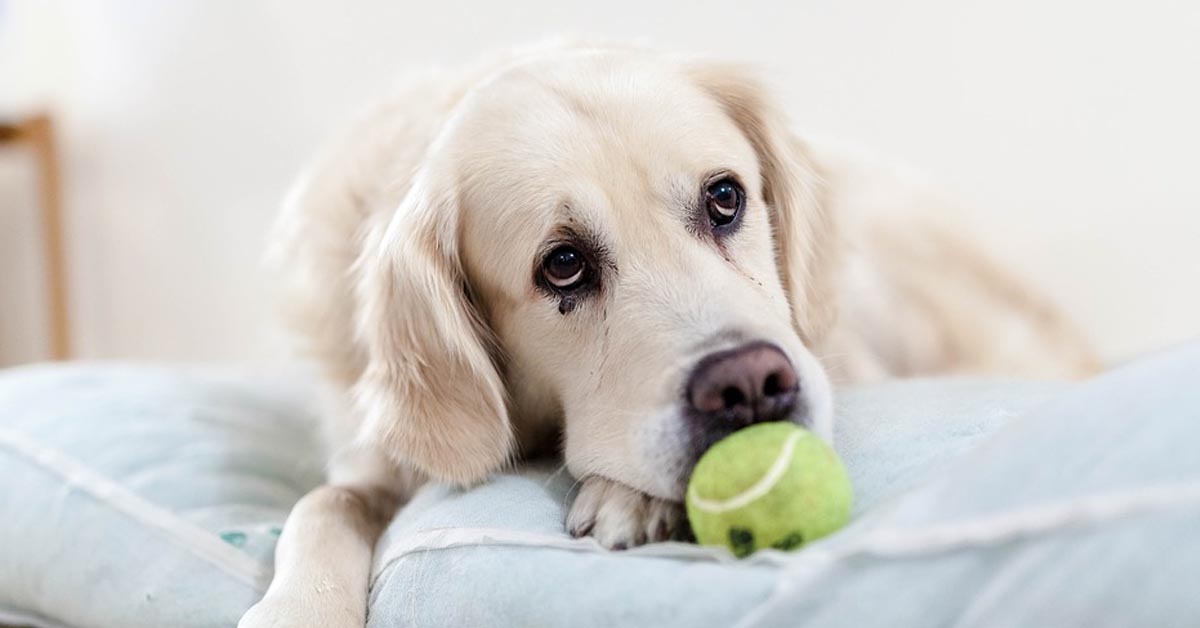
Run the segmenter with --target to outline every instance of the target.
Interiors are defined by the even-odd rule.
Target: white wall
[[[290,177],[320,142],[405,67],[458,62],[495,47],[565,32],[628,39],[759,62],[773,75],[801,130],[843,139],[919,168],[972,207],[962,217],[1017,266],[1057,294],[1109,357],[1117,358],[1200,333],[1200,83],[1200,4],[1192,0],[1147,0],[1133,4],[1075,0],[980,3],[951,0],[789,2],[633,1],[576,4],[556,0],[402,3],[379,0],[344,2],[173,0],[110,0],[104,3],[9,0],[0,16],[0,107],[51,102],[65,123],[72,275],[79,352],[82,356],[260,360],[277,354],[269,308],[254,273],[263,235]]]

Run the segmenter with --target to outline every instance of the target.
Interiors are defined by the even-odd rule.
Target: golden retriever
[[[329,481],[296,504],[276,549],[276,575],[264,599],[244,616],[241,626],[362,626],[373,546],[399,505],[426,479],[469,485],[529,454],[560,448],[568,469],[582,484],[565,523],[569,532],[617,549],[678,536],[685,528],[680,502],[689,471],[706,446],[750,422],[777,420],[800,422],[828,440],[833,419],[832,382],[933,373],[992,372],[1021,375],[1079,375],[1094,368],[1087,347],[1055,310],[928,217],[937,197],[884,172],[821,150],[800,138],[749,68],[634,47],[559,45],[517,51],[470,68],[412,78],[372,111],[304,176],[289,199],[275,242],[287,313],[338,395],[328,423],[332,444]]]

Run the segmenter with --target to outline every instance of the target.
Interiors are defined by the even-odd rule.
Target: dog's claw
[[[583,537],[589,535],[593,528],[594,520],[589,520],[579,525],[570,527],[569,531],[572,537],[577,538]]]

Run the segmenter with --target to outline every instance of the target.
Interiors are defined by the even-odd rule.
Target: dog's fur
[[[415,78],[361,120],[350,136],[306,174],[289,200],[276,240],[275,261],[285,272],[286,311],[339,395],[329,426],[334,445],[329,482],[296,505],[278,545],[275,581],[242,626],[362,626],[372,546],[397,507],[427,478],[469,486],[520,457],[561,446],[568,470],[582,483],[565,525],[576,535],[590,534],[607,547],[623,547],[673,536],[683,528],[680,502],[688,473],[698,453],[680,394],[690,369],[706,354],[752,340],[770,341],[794,363],[803,400],[793,418],[829,439],[832,419],[831,381],[860,381],[889,376],[976,372],[1074,376],[1094,368],[1088,349],[1052,307],[971,249],[954,231],[928,218],[944,208],[936,196],[876,169],[821,151],[800,139],[748,68],[630,47],[572,45],[519,51],[470,69]],[[549,246],[568,238],[589,241],[598,285],[586,294],[564,297],[538,283],[539,265]],[[715,173],[730,174],[744,185],[747,201],[738,230],[717,238],[696,215],[703,183]]]

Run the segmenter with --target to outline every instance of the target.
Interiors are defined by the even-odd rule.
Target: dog
[[[373,547],[392,515],[421,484],[430,480],[468,486],[526,456],[559,451],[580,487],[565,522],[566,530],[616,550],[687,533],[681,502],[690,470],[706,447],[743,426],[763,421],[793,421],[831,439],[834,383],[939,373],[995,373],[1026,376],[1081,376],[1097,368],[1086,342],[1054,306],[980,253],[939,217],[949,208],[936,194],[879,168],[815,145],[800,137],[750,67],[632,46],[558,43],[515,51],[470,67],[408,78],[307,171],[288,198],[270,254],[281,275],[284,312],[334,392],[327,425],[331,450],[328,481],[294,506],[277,545],[275,577],[263,599],[244,616],[240,626],[363,626]]]

